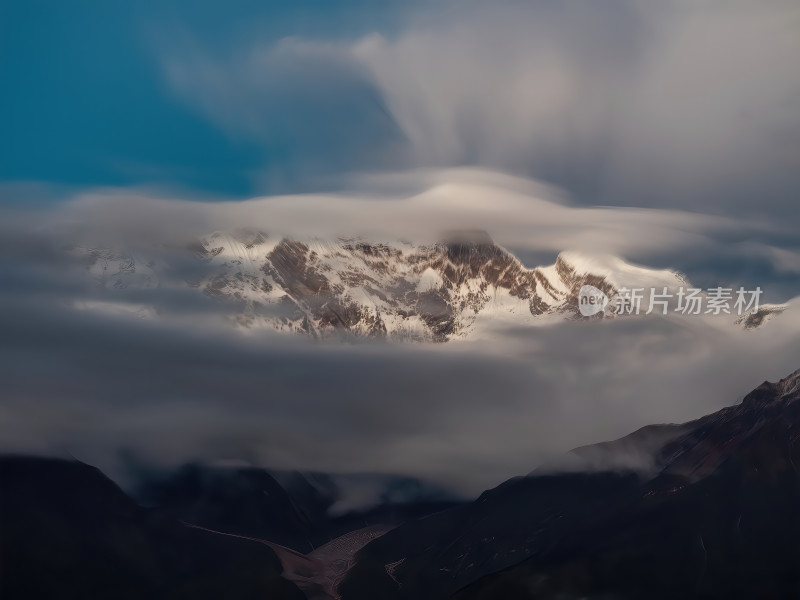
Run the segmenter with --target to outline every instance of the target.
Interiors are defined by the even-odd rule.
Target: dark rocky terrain
[[[511,481],[485,493],[472,504],[403,525],[366,546],[340,588],[343,599],[395,598],[472,600],[502,598],[795,598],[800,596],[800,440],[800,370],[779,383],[764,383],[747,395],[741,403],[685,425],[648,427],[616,442],[578,450],[574,468],[587,456],[612,458],[644,448],[652,452],[652,462],[647,469],[560,473],[537,472]]]
[[[223,469],[190,465],[177,472],[145,481],[133,500],[98,470],[75,461],[12,456],[0,458],[0,588],[5,599],[92,598],[214,598],[444,600],[606,598],[798,598],[800,590],[800,371],[779,382],[761,384],[738,404],[687,424],[648,426],[620,440],[577,449],[563,461],[506,482],[468,503],[456,503],[430,494],[414,480],[390,479],[388,488],[403,492],[383,494],[374,506],[348,512],[330,511],[341,491],[329,476],[271,472],[249,468]]]
[[[262,543],[209,533],[186,527],[178,521],[139,506],[97,470],[81,463],[37,458],[5,457],[0,462],[0,588],[4,600],[85,599],[166,599],[273,598],[277,600],[301,600],[305,597],[295,585],[281,577],[281,564],[274,552]]]
[[[340,577],[348,565],[335,564],[341,556],[350,556],[361,546],[399,523],[454,506],[454,500],[409,478],[375,477],[374,485],[384,487],[375,505],[340,513],[330,511],[343,493],[342,484],[323,474],[273,473],[253,468],[216,468],[190,464],[177,471],[143,479],[134,500],[97,469],[77,461],[21,456],[0,456],[0,592],[3,599],[94,598],[158,598],[305,599],[310,589],[332,587],[328,579]]]

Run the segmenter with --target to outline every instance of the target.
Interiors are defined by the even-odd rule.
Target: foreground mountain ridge
[[[4,566],[0,586],[8,598],[83,598],[88,593],[128,598],[256,598],[324,600],[491,600],[578,599],[797,598],[800,581],[800,369],[776,383],[764,382],[737,404],[683,425],[650,425],[616,441],[576,449],[570,470],[541,469],[501,484],[470,503],[386,506],[325,521],[330,501],[303,477],[272,477],[266,470],[182,471],[175,480],[158,483],[158,504],[144,510],[98,471],[80,463],[18,457],[0,458],[0,508],[5,527],[0,546]],[[624,460],[629,455],[650,455],[647,467]],[[322,541],[304,550],[309,535]]]
[[[577,449],[578,461],[568,473],[546,469],[509,481],[483,494],[472,504],[405,524],[364,547],[339,590],[344,600],[360,600],[365,598],[483,600],[494,598],[533,599],[615,598],[796,598],[800,589],[800,439],[800,369],[777,383],[764,382],[733,406],[685,424],[648,426],[617,441]],[[648,467],[626,465],[626,455],[650,455]]]

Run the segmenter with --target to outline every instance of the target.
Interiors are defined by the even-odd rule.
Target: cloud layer
[[[799,294],[800,232],[792,220],[715,215],[680,209],[586,206],[575,204],[563,190],[537,181],[474,168],[426,169],[349,177],[346,192],[259,197],[244,201],[220,203],[188,201],[145,190],[87,190],[55,209],[6,211],[10,236],[29,229],[60,242],[123,248],[179,247],[213,231],[249,227],[275,237],[310,238],[362,237],[371,240],[408,240],[429,243],[454,230],[484,230],[531,266],[551,264],[559,252],[566,250],[618,255],[631,262],[683,271],[701,288],[724,284],[764,288],[767,302],[781,302]]]
[[[788,212],[794,207],[800,161],[800,118],[794,108],[800,88],[798,6],[783,0],[644,3],[633,0],[613,0],[600,5],[594,2],[494,3],[491,9],[476,4],[410,14],[409,25],[389,35],[378,31],[351,41],[287,38],[276,44],[255,43],[224,56],[173,47],[165,64],[166,77],[178,95],[233,135],[262,140],[287,139],[298,172],[317,173],[320,153],[335,157],[333,169],[363,170],[378,167],[479,165],[533,176],[562,185],[583,203],[688,208],[710,211]]]
[[[800,350],[800,318],[796,306],[754,333],[717,327],[701,319],[677,321],[650,318],[593,323],[569,323],[526,331],[499,331],[479,344],[441,347],[372,345],[314,345],[291,338],[257,335],[245,337],[196,319],[191,327],[79,312],[33,298],[5,298],[1,348],[4,401],[0,414],[1,450],[70,454],[122,476],[127,455],[164,468],[192,460],[240,459],[272,468],[348,472],[383,472],[418,476],[469,494],[535,468],[543,461],[576,446],[617,437],[649,423],[686,421],[735,402],[764,379],[777,379],[795,369]]]
[[[471,494],[513,475],[529,472],[543,461],[576,446],[617,437],[649,423],[685,421],[733,403],[764,379],[776,379],[796,369],[800,348],[800,319],[797,304],[756,332],[741,331],[704,318],[647,318],[595,323],[570,322],[527,330],[495,328],[478,342],[437,347],[372,344],[311,344],[295,338],[257,333],[244,336],[224,326],[220,317],[231,309],[192,290],[165,286],[120,292],[125,301],[152,305],[164,318],[154,321],[73,308],[107,298],[86,279],[84,265],[63,249],[68,242],[157,251],[178,277],[188,277],[196,266],[185,256],[184,245],[193,235],[240,225],[307,236],[361,233],[376,236],[434,236],[443,229],[485,227],[503,243],[546,254],[572,246],[638,257],[681,258],[704,252],[714,258],[737,252],[728,236],[746,230],[762,236],[762,247],[775,255],[774,268],[795,277],[787,251],[768,244],[782,232],[759,225],[677,211],[575,207],[559,202],[557,191],[537,183],[481,171],[461,170],[397,175],[357,182],[354,194],[286,196],[223,205],[163,199],[123,192],[94,192],[56,209],[6,212],[0,246],[0,366],[5,399],[0,412],[0,450],[72,454],[122,477],[128,457],[165,467],[191,460],[240,459],[272,468],[348,472],[370,471],[418,476]],[[757,278],[742,283],[765,287]]]

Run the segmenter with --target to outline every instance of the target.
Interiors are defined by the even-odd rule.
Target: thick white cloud
[[[179,247],[213,231],[245,227],[259,229],[271,236],[330,238],[360,236],[369,240],[435,241],[453,230],[486,230],[496,242],[517,253],[532,266],[551,263],[559,252],[567,250],[616,255],[635,263],[700,273],[705,279],[695,282],[701,285],[737,284],[765,287],[767,301],[780,302],[800,291],[792,281],[800,236],[796,222],[715,216],[692,211],[618,207],[586,207],[569,202],[568,196],[557,188],[536,181],[473,168],[415,170],[388,174],[350,177],[347,192],[274,196],[224,203],[189,201],[144,191],[126,190],[89,190],[51,211],[8,215],[9,223],[35,221],[18,227],[32,227],[71,242],[117,247],[154,246]]]
[[[584,207],[567,204],[558,189],[533,181],[484,170],[464,169],[428,170],[353,179],[348,193],[273,196],[226,203],[195,202],[122,190],[87,191],[42,219],[46,226],[101,239],[112,245],[126,236],[135,240],[177,242],[218,229],[227,229],[247,226],[280,236],[334,238],[340,236],[363,236],[369,239],[409,239],[428,242],[438,240],[445,231],[482,229],[488,231],[500,243],[526,249],[556,253],[567,248],[619,254],[632,257],[647,255],[685,244],[695,247],[709,243],[711,235],[744,226],[734,219],[677,210],[673,211],[617,207]]]

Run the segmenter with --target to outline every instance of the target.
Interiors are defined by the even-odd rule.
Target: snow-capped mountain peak
[[[638,267],[614,256],[593,255],[572,251],[561,252],[554,264],[530,268],[484,233],[449,234],[442,242],[420,246],[408,242],[374,243],[362,239],[306,240],[271,237],[260,230],[216,231],[188,245],[183,254],[196,266],[189,275],[177,281],[165,258],[100,249],[74,249],[87,261],[89,274],[106,290],[168,286],[188,287],[230,305],[229,319],[240,328],[265,328],[319,337],[339,332],[360,337],[387,337],[399,340],[441,341],[468,338],[482,322],[500,320],[533,326],[564,318],[580,318],[577,308],[580,289],[589,284],[613,299],[619,289],[635,287],[674,290],[688,283],[679,272]]]

